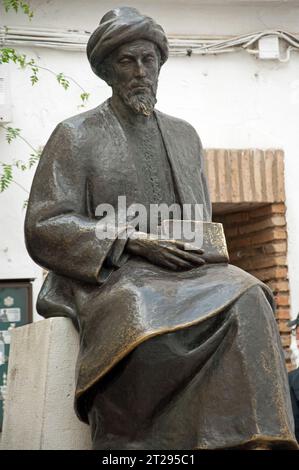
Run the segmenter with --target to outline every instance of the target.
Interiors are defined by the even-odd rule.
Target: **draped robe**
[[[270,290],[255,278],[236,267],[226,264],[210,264],[184,272],[172,272],[154,265],[144,259],[127,255],[124,250],[125,241],[119,238],[100,240],[95,236],[96,223],[95,210],[98,204],[106,203],[116,207],[118,195],[125,195],[128,205],[137,202],[141,190],[123,129],[108,100],[97,108],[68,119],[57,126],[46,145],[34,178],[27,211],[25,229],[27,248],[33,260],[50,271],[39,294],[37,309],[43,317],[66,316],[72,319],[80,333],[80,350],[77,362],[75,407],[79,418],[88,422],[88,393],[98,387],[109,391],[107,396],[102,390],[102,403],[107,405],[102,414],[104,434],[100,438],[100,448],[216,448],[248,442],[256,435],[295,447],[290,402],[283,356],[273,314],[274,305]],[[176,381],[175,374],[167,378],[167,364],[156,374],[149,365],[143,376],[147,383],[152,382],[153,401],[140,389],[144,400],[151,404],[142,421],[137,421],[141,428],[126,432],[126,423],[130,422],[130,410],[118,403],[124,384],[136,392],[136,403],[142,408],[142,401],[138,391],[138,380],[147,361],[136,362],[136,356],[150,357],[147,347],[159,350],[164,338],[172,352],[180,350],[179,356],[191,357],[196,348],[197,373],[201,373],[215,357],[217,365],[214,380],[202,379],[190,398],[194,403],[202,393],[207,398],[224,381],[227,395],[220,410],[216,406],[209,408],[214,421],[213,427],[199,405],[190,414],[192,426],[185,422],[188,411],[186,399],[195,376],[182,378],[178,369],[176,379],[185,384],[182,409],[166,385]],[[155,111],[172,173],[175,190],[180,204],[203,204],[203,219],[211,220],[211,207],[204,170],[201,143],[194,129],[186,122]],[[237,411],[246,389],[251,400],[239,425],[241,408]],[[124,377],[112,407],[113,383],[120,375]],[[153,410],[154,394],[159,392],[159,386],[162,394],[155,405],[159,410],[164,399],[166,412]],[[228,333],[239,328],[241,332],[227,343]],[[174,430],[180,427],[192,430],[193,436]],[[219,360],[226,364],[222,376],[217,368]],[[235,346],[240,358],[233,354],[231,364],[226,363]],[[183,343],[175,346],[172,342],[175,332],[174,342],[183,334]],[[272,407],[262,407],[263,393]],[[146,433],[142,423],[151,422]],[[133,377],[130,373],[129,362],[133,364]],[[200,401],[209,410],[206,399]],[[236,327],[240,315],[243,323]],[[122,417],[119,422],[112,413]],[[244,362],[241,373],[239,361]],[[194,344],[193,331],[198,340]],[[244,335],[245,323],[248,335]],[[247,356],[250,365],[245,366]],[[191,332],[191,339],[185,340]]]

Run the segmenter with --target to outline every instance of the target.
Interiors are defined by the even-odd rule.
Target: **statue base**
[[[1,445],[2,450],[84,450],[92,448],[89,427],[79,421],[75,414],[73,406],[75,383],[75,364],[79,347],[79,339],[78,334],[69,319],[59,317],[41,321],[15,329],[12,335],[12,342],[10,351],[7,389]]]

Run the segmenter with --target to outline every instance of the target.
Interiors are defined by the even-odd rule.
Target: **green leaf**
[[[3,0],[3,5],[5,9],[6,12],[8,12],[11,6],[10,5],[10,0]]]
[[[12,169],[12,165],[8,164],[1,163],[2,169],[2,173],[0,177],[0,192],[2,192],[8,188],[11,183],[13,179]]]
[[[81,94],[80,97],[83,103],[85,103],[89,98],[90,94],[86,92],[85,92]]]
[[[22,161],[20,160],[16,162],[15,161],[15,165],[19,170],[24,171],[28,169],[27,165]]]
[[[56,78],[59,84],[63,86],[62,87],[66,90],[69,88],[70,84],[68,80],[67,80],[63,74],[64,73],[60,73],[56,75]]]
[[[30,154],[29,160],[28,169],[30,169],[39,161],[42,151],[40,150],[35,153]]]
[[[31,10],[29,5],[28,3],[21,0],[2,0],[6,12],[7,12],[12,9],[17,13],[18,12],[20,8],[26,16],[27,15],[29,19],[32,19],[33,15],[33,11]]]
[[[15,10],[17,13],[18,11],[20,1],[18,0],[3,0],[4,7],[6,12],[7,12],[11,9]]]
[[[30,20],[33,18],[34,14],[32,10],[30,10],[30,5],[25,2],[21,1],[20,3],[20,7],[21,7],[24,13],[24,14],[28,16]]]
[[[22,55],[18,55],[16,59],[16,63],[18,63],[18,64],[21,68],[25,68],[26,66],[26,55],[24,54]]]
[[[30,80],[32,84],[33,85],[37,83],[39,79],[38,79],[37,75],[34,74],[30,76]]]
[[[6,139],[9,144],[15,139],[20,136],[20,133],[21,129],[17,128],[8,127],[4,127],[6,130]]]
[[[7,63],[11,62],[15,63],[19,65],[23,68],[26,66],[26,55],[24,54],[19,54],[15,49],[9,48],[0,48],[0,64],[3,63]]]

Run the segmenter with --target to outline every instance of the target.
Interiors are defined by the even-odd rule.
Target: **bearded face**
[[[108,84],[112,86],[113,93],[119,96],[124,103],[135,113],[148,116],[153,112],[156,101],[156,96],[159,72],[160,70],[160,57],[159,52],[154,43],[146,40],[139,40],[125,44],[117,49],[109,59],[109,77],[107,80]]]
[[[118,92],[119,95],[126,105],[134,112],[138,114],[142,114],[148,116],[153,112],[156,101],[156,91],[151,83],[149,83],[142,86],[132,84],[130,88],[126,89],[119,89]]]
[[[157,85],[152,83],[151,81],[147,80],[142,83],[133,81],[125,88],[117,85],[115,86],[114,91],[132,111],[138,114],[142,114],[148,117],[153,112],[156,101],[156,93]]]

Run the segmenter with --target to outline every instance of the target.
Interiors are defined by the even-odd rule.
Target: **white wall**
[[[244,51],[220,56],[171,58],[162,68],[158,98],[158,109],[185,119],[196,127],[205,147],[257,147],[261,148],[280,147],[285,151],[285,176],[287,200],[287,216],[289,239],[289,268],[293,315],[299,310],[299,219],[297,205],[299,198],[298,124],[299,110],[299,53],[293,53],[290,62],[284,64],[274,61],[259,61]],[[280,2],[276,1],[258,2],[234,1],[219,2],[189,1],[137,1],[79,1],[40,0],[30,2],[36,14],[31,25],[74,28],[90,30],[95,28],[103,14],[114,6],[129,4],[154,17],[162,24],[168,33],[189,34],[239,34],[274,28],[279,28],[293,32],[299,32],[299,1]],[[66,92],[55,83],[55,77],[41,71],[41,82],[32,88],[29,80],[29,73],[17,70],[15,66],[10,66],[13,106],[13,126],[22,128],[23,135],[34,145],[43,145],[56,124],[63,119],[79,112],[79,91],[74,85]],[[15,187],[0,195],[1,226],[0,241],[0,278],[19,277],[40,277],[40,271],[29,258],[24,247],[22,227],[24,214],[22,203],[26,195],[19,187]],[[33,48],[23,49],[25,53],[37,59],[39,63],[57,72],[63,72],[77,80],[91,95],[88,107],[94,107],[111,94],[108,87],[91,72],[85,54]],[[24,143],[16,142],[10,146],[5,145],[3,133],[0,130],[0,152],[7,160],[29,154]],[[13,25],[28,24],[26,17],[11,13],[0,17],[2,24]],[[17,180],[29,189],[32,173],[19,174]],[[36,295],[40,281],[35,288]]]

